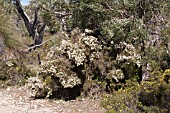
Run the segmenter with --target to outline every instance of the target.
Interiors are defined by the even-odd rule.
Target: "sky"
[[[29,1],[30,0],[21,0],[21,4],[24,5],[28,5]]]

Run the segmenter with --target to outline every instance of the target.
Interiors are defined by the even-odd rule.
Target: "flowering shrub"
[[[93,61],[94,58],[98,59],[99,57],[99,52],[102,48],[102,45],[100,45],[96,38],[92,36],[87,36],[84,34],[79,34],[78,41],[76,42],[75,43],[70,40],[69,41],[63,40],[62,40],[61,44],[60,49],[62,52],[62,54],[66,54],[68,57],[68,59],[73,60],[76,65],[78,66],[83,65],[85,60],[89,60]],[[88,59],[89,58],[91,59]]]
[[[71,42],[64,40],[62,40],[61,44],[61,48],[62,52],[67,54],[68,58],[74,61],[77,66],[82,65],[83,65],[83,63],[86,57],[85,54],[85,50],[83,48],[79,47],[79,45],[77,43],[73,44]]]
[[[120,69],[118,69],[114,70],[114,69],[110,71],[110,74],[109,72],[107,76],[109,76],[115,80],[117,82],[119,82],[119,80],[124,79],[124,75],[122,70]]]
[[[44,62],[42,64],[40,67],[39,73],[38,71],[39,76],[45,75],[46,76],[50,76],[54,77],[59,78],[59,81],[58,81],[61,85],[60,87],[68,88],[72,88],[77,85],[81,84],[81,80],[75,75],[77,74],[73,72],[68,69],[66,69],[68,68],[63,66],[67,64],[62,65],[63,67],[57,65],[60,65],[60,63],[64,62],[65,59],[61,58],[58,57],[58,59]]]
[[[68,88],[72,88],[81,84],[81,80],[82,79],[78,78],[77,74],[70,70],[71,69],[71,65],[69,61],[67,59],[57,56],[52,52],[54,50],[51,50],[47,55],[51,57],[46,59],[48,60],[42,62],[42,63],[39,68],[39,70],[37,73],[37,77],[32,77],[28,79],[28,89],[30,93],[30,97],[37,98],[45,97],[49,97],[55,95],[54,92],[59,91],[57,90]]]
[[[101,57],[101,53],[102,47],[96,38],[92,36],[87,36],[83,33],[78,32],[75,30],[72,34],[72,38],[77,37],[79,38],[75,39],[65,40],[63,39],[59,47],[53,47],[47,54],[46,58],[42,63],[39,68],[39,70],[37,73],[39,79],[40,77],[40,80],[34,78],[33,80],[29,79],[30,84],[28,85],[33,84],[33,86],[28,86],[30,87],[29,89],[31,93],[33,96],[31,97],[42,97],[46,96],[53,95],[53,92],[55,92],[63,88],[63,89],[74,88],[74,87],[82,85],[83,81],[84,81],[83,76],[84,76],[83,71],[83,69],[85,73],[88,73],[88,70],[86,66],[88,62],[93,63],[98,59]],[[37,93],[38,90],[41,89],[40,93]],[[57,51],[59,51],[59,55],[58,56]],[[77,68],[80,67],[84,67],[80,69]],[[35,82],[30,82],[34,80]],[[36,84],[40,84],[41,85],[36,85]]]
[[[116,45],[116,48],[124,48],[123,52],[122,50],[121,53],[117,55],[116,60],[119,61],[123,61],[132,62],[136,64],[137,64],[138,67],[140,67],[141,63],[141,57],[139,53],[137,53],[137,51],[133,45],[131,44],[129,44],[125,42],[122,42],[118,45]]]
[[[0,67],[1,65],[0,74],[0,80],[3,80],[5,86],[6,85],[24,85],[26,83],[26,79],[32,75],[34,75],[34,74],[30,69],[26,67],[22,61],[24,60],[21,58],[16,58],[18,57],[13,54],[10,54],[10,55],[6,57],[4,54],[4,56],[2,55],[0,59]],[[18,56],[21,54],[17,53]]]
[[[49,96],[51,92],[49,91],[51,90],[49,86],[44,83],[43,82],[40,78],[36,77],[30,77],[28,80],[28,82],[27,87],[29,92],[27,93],[29,93],[29,97],[33,98],[48,97]]]

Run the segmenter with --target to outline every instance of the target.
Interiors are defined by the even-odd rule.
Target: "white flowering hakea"
[[[64,40],[62,40],[61,45],[61,49],[63,53],[66,53],[70,60],[71,59],[75,61],[73,62],[75,62],[77,66],[82,65],[86,57],[85,54],[85,50],[83,48],[79,47],[80,46],[76,43],[74,44],[68,41]]]
[[[29,93],[29,97],[36,98],[50,96],[48,95],[50,91],[50,87],[48,86],[44,83],[43,82],[39,77],[32,77],[28,79],[28,82],[27,87],[29,92],[27,93]]]
[[[37,74],[39,76],[36,78],[31,78],[28,80],[29,86],[28,84],[31,93],[31,97],[40,97],[45,95],[48,97],[54,92],[58,90],[58,89],[67,88],[73,88],[82,84],[81,80],[78,76],[76,72],[72,71],[72,69],[76,66],[84,65],[85,62],[90,60],[91,63],[95,59],[99,59],[100,55],[101,55],[99,51],[103,48],[102,47],[94,36],[86,36],[85,34],[78,32],[76,41],[72,40],[64,40],[64,38],[61,42],[61,45],[52,49],[48,52],[47,57],[45,61],[42,61],[42,63]],[[59,51],[60,55],[56,55],[56,51]],[[75,65],[71,64],[74,62]],[[74,39],[74,36],[71,37]]]
[[[28,79],[28,85],[29,93],[30,97],[35,98],[44,97],[48,97],[54,94],[52,93],[54,92],[61,88],[73,88],[73,87],[81,84],[81,79],[77,77],[76,73],[70,70],[71,64],[64,58],[53,56],[53,59],[47,60],[48,61],[43,61],[41,65],[40,66],[39,70],[37,74],[37,77],[32,77]]]
[[[82,36],[82,41],[86,46],[90,47],[91,50],[98,50],[102,49],[102,46],[98,44],[100,43],[96,40],[98,39],[92,36],[84,36],[83,38]]]
[[[138,54],[136,49],[135,48],[132,44],[129,44],[125,42],[123,42],[118,45],[116,45],[116,48],[125,48],[121,53],[117,55],[116,60],[118,61],[122,61],[126,60],[128,62],[132,62],[136,64],[137,64],[138,67],[140,67],[141,63],[141,58],[140,54]]]
[[[107,77],[109,78],[113,78],[116,82],[120,82],[118,81],[121,80],[125,78],[125,77],[122,70],[120,69],[113,69],[108,73]]]
[[[89,57],[92,62],[94,58],[95,59],[98,59],[99,57],[99,50],[103,49],[102,48],[102,47],[97,40],[97,38],[92,36],[87,36],[83,33],[84,34],[80,34],[79,33],[77,42],[74,42],[70,40],[62,40],[61,44],[60,49],[62,52],[62,53],[67,55],[69,59],[74,61],[77,66],[82,65],[83,65],[84,62],[87,58],[88,55],[88,59]]]
[[[74,72],[70,71],[68,67],[66,66],[69,65],[65,63],[66,59],[62,58],[58,58],[60,57],[56,58],[56,60],[47,61],[42,64],[40,69],[39,72],[40,77],[42,75],[47,75],[55,77],[59,79],[58,83],[59,82],[62,86],[60,87],[68,88],[72,88],[77,85],[81,84],[81,81]]]

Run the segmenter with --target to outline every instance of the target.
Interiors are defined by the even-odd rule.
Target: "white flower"
[[[108,75],[109,76],[110,76],[115,80],[117,81],[115,82],[120,82],[118,81],[124,78],[124,76],[123,71],[121,69],[117,69],[115,70],[114,68],[113,71],[112,69]]]
[[[10,67],[14,65],[11,61],[7,61],[6,64],[6,65]]]

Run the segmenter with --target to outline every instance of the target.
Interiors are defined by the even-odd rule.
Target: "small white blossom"
[[[110,76],[115,80],[117,81],[115,82],[119,82],[119,80],[124,79],[125,76],[124,75],[122,70],[120,69],[113,69],[113,71],[112,69],[108,75],[109,76]]]
[[[124,48],[125,46],[125,48],[121,53],[117,55],[116,60],[121,61],[127,60],[128,62],[132,62],[131,61],[135,63],[139,66],[141,65],[140,59],[141,61],[141,56],[137,53],[135,47],[131,44],[129,44],[125,42],[121,42],[120,45],[117,45],[114,47],[119,48]]]
[[[7,61],[6,64],[6,65],[10,67],[14,65],[11,61]]]

